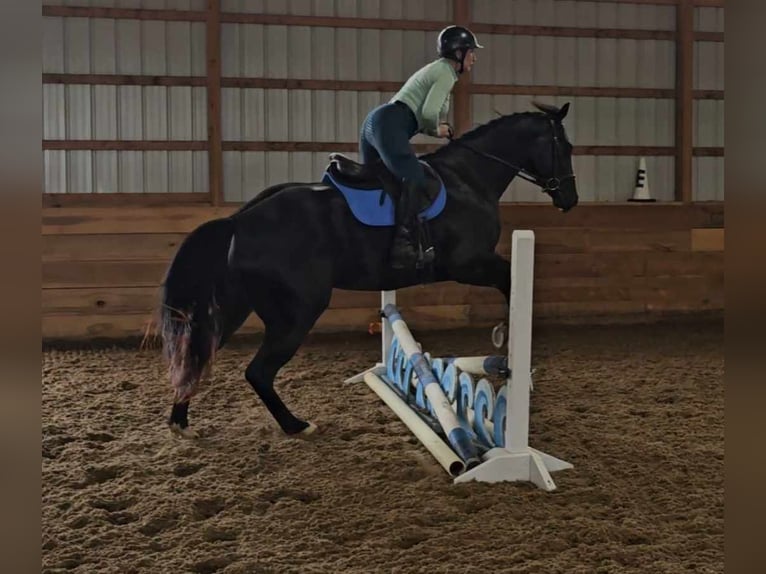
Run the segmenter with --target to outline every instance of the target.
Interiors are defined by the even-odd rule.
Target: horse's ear
[[[568,112],[570,106],[570,102],[566,102],[561,108],[556,115],[557,115],[557,119],[559,122],[563,120],[566,116]]]

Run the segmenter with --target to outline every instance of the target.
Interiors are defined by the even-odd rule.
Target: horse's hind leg
[[[168,424],[172,433],[185,438],[197,438],[197,433],[189,428],[188,417],[189,400],[185,402],[173,404]]]
[[[320,315],[329,303],[331,288],[318,288],[316,283],[311,284],[313,293],[294,294],[284,286],[266,287],[261,281],[252,280],[247,283],[254,310],[263,320],[265,327],[264,341],[246,370],[246,378],[284,432],[290,435],[309,434],[315,430],[315,426],[294,416],[278,395],[274,388],[274,381],[278,372],[294,355]]]

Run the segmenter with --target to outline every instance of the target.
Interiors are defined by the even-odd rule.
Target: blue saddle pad
[[[371,226],[395,226],[395,210],[393,202],[388,194],[384,194],[383,204],[379,203],[383,189],[357,189],[338,182],[327,170],[322,179],[323,183],[330,185],[340,191],[356,219],[362,223]],[[443,210],[446,204],[446,189],[442,180],[437,196],[431,205],[419,213],[419,219],[424,220],[430,220],[438,216]]]

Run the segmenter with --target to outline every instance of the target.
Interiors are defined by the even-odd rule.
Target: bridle
[[[556,175],[546,179],[534,173],[519,167],[501,158],[494,155],[477,149],[455,138],[450,127],[449,139],[451,142],[470,150],[477,154],[506,166],[517,172],[518,177],[536,185],[540,187],[543,192],[552,194],[560,190],[562,182],[568,179],[575,179],[575,175],[572,173],[561,175]],[[551,118],[550,123],[552,130],[553,137],[552,150],[552,163],[553,173],[556,174],[557,170],[557,160],[559,148],[559,138],[555,128],[554,122]]]

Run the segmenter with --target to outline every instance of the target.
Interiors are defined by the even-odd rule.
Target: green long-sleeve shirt
[[[446,121],[450,103],[450,93],[458,77],[454,68],[446,58],[440,58],[426,65],[413,74],[390,101],[402,101],[412,110],[417,120],[419,131],[433,136],[437,135],[438,125]]]

